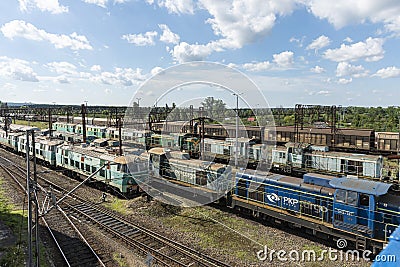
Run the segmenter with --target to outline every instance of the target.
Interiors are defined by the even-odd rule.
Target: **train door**
[[[348,173],[352,175],[362,175],[363,173],[363,167],[362,162],[358,161],[348,160]]]
[[[346,190],[340,189],[336,189],[333,208],[333,224],[335,227],[347,230],[352,231],[357,223],[357,213],[358,193],[353,191]]]

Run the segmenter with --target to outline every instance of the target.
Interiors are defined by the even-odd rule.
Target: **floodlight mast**
[[[238,141],[239,123],[239,107],[238,109],[239,96],[243,94],[244,93],[238,93],[240,94],[234,93],[232,95],[236,96],[236,122],[235,139],[235,148],[234,152],[235,156],[235,167],[239,166],[238,165],[238,145],[239,147]]]

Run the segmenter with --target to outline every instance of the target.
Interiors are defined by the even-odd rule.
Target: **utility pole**
[[[85,106],[86,112],[87,113],[88,107],[88,103],[87,105],[88,101],[87,100],[83,101],[85,102]],[[89,124],[89,120],[88,122],[89,118],[89,114],[87,114],[86,118],[87,122],[86,120],[86,124]]]
[[[38,222],[39,218],[39,208],[38,201],[36,197],[37,179],[35,141],[34,131],[32,130],[26,131],[26,184],[28,199],[28,265],[29,267],[33,266],[33,257],[32,253],[33,243],[33,235],[35,242],[35,250],[36,266],[39,266],[40,261],[39,242],[39,226]],[[33,182],[30,175],[30,151],[29,138],[31,134],[32,142],[33,167],[34,171],[33,173],[34,177]],[[32,223],[33,216],[33,212],[32,203],[35,209],[34,223]]]
[[[49,132],[49,136],[52,137],[52,112],[50,107],[48,110],[48,116]]]
[[[9,124],[8,117],[9,119],[7,112],[4,116],[4,128],[6,136],[7,139],[8,137],[9,128]]]
[[[35,221],[34,225],[35,231],[35,246],[36,262],[36,266],[40,266],[40,261],[39,240],[39,205],[36,192],[37,186],[37,168],[35,144],[35,134],[33,130],[31,132],[32,139],[33,167],[33,182],[34,180],[33,186],[33,190],[35,209]]]
[[[33,266],[32,259],[33,259],[32,254],[32,214],[31,197],[32,197],[31,193],[32,189],[31,187],[30,168],[30,161],[29,156],[30,158],[29,141],[29,131],[27,131],[26,134],[26,169],[26,187],[28,198],[28,267]]]
[[[233,93],[234,96],[236,96],[236,120],[235,143],[235,147],[234,151],[235,157],[235,167],[239,166],[238,165],[238,141],[239,123],[239,110],[238,106],[239,100],[239,96],[243,94],[244,93],[236,94],[238,93]]]
[[[85,119],[86,115],[86,111],[87,112],[86,108],[84,104],[82,104],[81,107],[82,123],[82,129],[83,133],[82,131],[83,137],[83,143],[86,143],[86,117]]]
[[[122,122],[121,118],[118,118],[117,122],[119,134],[119,154],[121,157],[123,153],[122,146]]]

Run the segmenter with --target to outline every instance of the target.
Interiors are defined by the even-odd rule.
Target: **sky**
[[[4,0],[0,2],[0,101],[66,104],[81,104],[87,101],[88,105],[127,105],[133,100],[140,98],[140,105],[153,105],[158,92],[143,85],[165,70],[193,61],[206,61],[226,65],[254,82],[264,96],[270,107],[294,107],[295,103],[352,106],[400,106],[400,77],[400,1],[393,0],[161,0]],[[205,96],[214,96],[214,92],[206,86],[200,89]],[[235,99],[228,91],[225,96],[229,105],[234,105]],[[181,98],[185,98],[190,98],[190,93],[182,93]],[[240,93],[246,94],[246,87]]]

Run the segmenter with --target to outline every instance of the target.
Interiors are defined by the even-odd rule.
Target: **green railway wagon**
[[[100,182],[122,194],[127,196],[136,194],[141,190],[135,180],[135,177],[139,178],[147,174],[146,166],[145,162],[137,162],[137,167],[134,171],[130,171],[127,166],[130,161],[124,157],[121,157],[108,153],[106,149],[94,147],[78,145],[63,145],[58,147],[56,155],[57,165],[66,169],[70,174],[77,175],[82,175],[86,177],[97,171],[100,167],[107,165],[94,175],[93,179]]]

